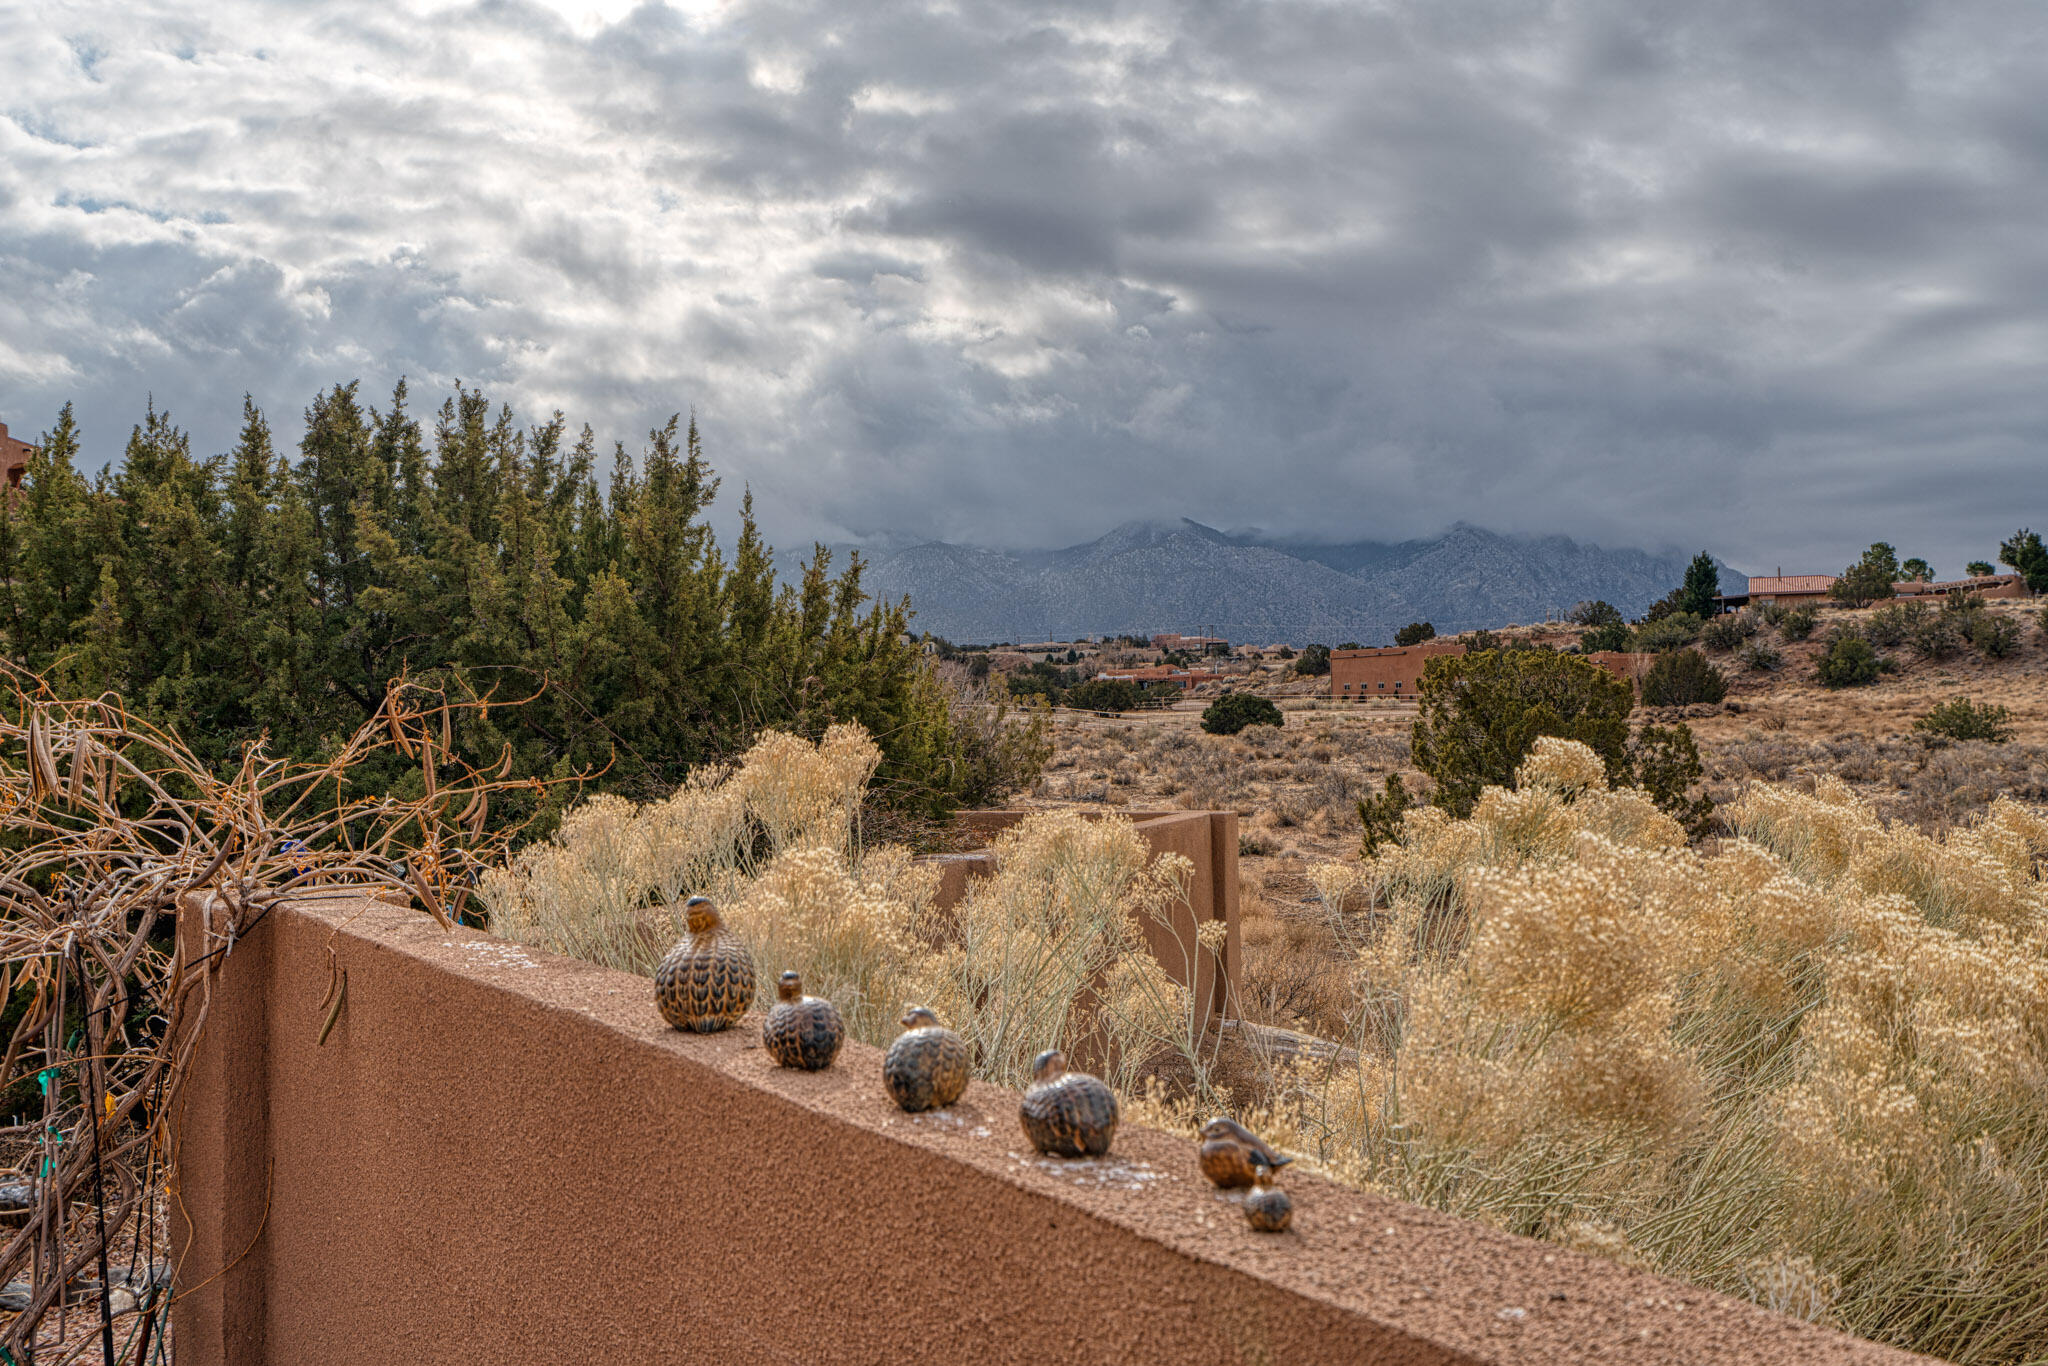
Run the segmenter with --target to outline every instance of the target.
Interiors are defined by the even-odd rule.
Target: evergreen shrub
[[[1867,639],[1852,630],[1844,629],[1836,632],[1830,639],[1827,650],[1816,662],[1816,678],[1822,685],[1832,689],[1866,685],[1875,682],[1882,670],[1882,661]]]
[[[1927,734],[1954,740],[1979,740],[2001,743],[2010,741],[2013,735],[2008,708],[1990,703],[1977,704],[1966,697],[1957,697],[1934,708],[1915,723],[1915,729]]]
[[[1726,696],[1727,684],[1725,676],[1696,649],[1681,649],[1660,654],[1644,679],[1641,692],[1646,706],[1683,706],[1721,701]]]
[[[1259,725],[1284,727],[1284,716],[1272,700],[1243,693],[1230,693],[1216,700],[1203,711],[1201,722],[1203,730],[1211,734],[1234,735],[1250,726]]]
[[[1586,659],[1548,650],[1480,650],[1428,661],[1418,693],[1420,711],[1411,733],[1412,762],[1435,784],[1431,803],[1461,816],[1469,813],[1485,785],[1514,786],[1518,769],[1541,736],[1578,741],[1594,751],[1612,777],[1627,772],[1628,717],[1635,703],[1632,686]]]

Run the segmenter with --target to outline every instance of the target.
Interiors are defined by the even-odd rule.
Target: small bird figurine
[[[889,1047],[883,1060],[883,1077],[886,1089],[900,1108],[911,1113],[949,1106],[962,1095],[969,1077],[969,1050],[961,1035],[941,1025],[933,1011],[921,1005],[911,1005],[899,1020],[905,1031]]]
[[[1202,1143],[1199,1150],[1200,1171],[1216,1186],[1225,1189],[1245,1188],[1254,1185],[1254,1165],[1261,1163],[1274,1170],[1286,1165],[1294,1159],[1280,1154],[1242,1125],[1227,1117],[1219,1116],[1209,1120],[1201,1131]]]
[[[788,969],[779,976],[777,1004],[771,1008],[763,1024],[763,1042],[769,1053],[782,1067],[816,1071],[830,1066],[844,1041],[845,1030],[843,1019],[829,1000],[804,995],[800,973]]]
[[[1253,1230],[1263,1232],[1280,1232],[1286,1230],[1291,1222],[1293,1209],[1291,1200],[1285,1191],[1271,1184],[1272,1169],[1262,1162],[1254,1164],[1254,1187],[1244,1198],[1243,1206],[1246,1221]]]
[[[1034,1083],[1027,1091],[1020,1106],[1020,1119],[1027,1136],[1040,1153],[1064,1157],[1102,1156],[1108,1152],[1118,1123],[1118,1105],[1114,1094],[1106,1084],[1092,1075],[1067,1071],[1064,1052],[1053,1048],[1038,1055],[1033,1067]]]
[[[751,953],[735,933],[727,929],[710,898],[693,895],[684,905],[688,933],[662,960],[655,973],[657,1003],[663,1017],[673,1028],[703,1033],[718,1032],[737,1022],[751,1005],[755,991],[755,967]]]

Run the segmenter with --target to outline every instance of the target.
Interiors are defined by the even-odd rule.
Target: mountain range
[[[910,597],[917,628],[963,644],[1171,632],[1224,635],[1235,642],[1391,643],[1394,631],[1410,621],[1430,621],[1440,633],[1534,621],[1561,615],[1582,599],[1604,599],[1633,618],[1682,581],[1690,555],[1603,548],[1559,536],[1518,538],[1459,523],[1439,538],[1398,542],[1314,543],[1267,538],[1256,532],[1232,533],[1184,520],[1124,523],[1093,542],[1054,550],[1001,550],[941,542],[869,546],[867,586],[880,597]],[[1741,591],[1746,577],[1723,568],[1723,592]]]

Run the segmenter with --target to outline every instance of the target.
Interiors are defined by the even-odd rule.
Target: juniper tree
[[[819,547],[795,584],[779,583],[747,498],[730,562],[704,519],[719,487],[695,428],[675,419],[653,432],[637,461],[621,445],[607,484],[598,476],[595,437],[584,427],[572,444],[561,415],[527,428],[476,390],[458,389],[423,434],[402,383],[378,412],[349,383],[321,392],[307,409],[295,461],[279,454],[262,413],[245,398],[241,436],[228,456],[194,460],[184,434],[152,404],[120,459],[94,483],[79,475],[77,426],[68,406],[32,456],[21,494],[0,506],[0,646],[14,663],[79,687],[112,689],[152,720],[178,730],[224,766],[261,733],[279,753],[314,758],[373,715],[400,676],[453,695],[524,700],[453,727],[456,747],[473,761],[495,764],[508,751],[515,776],[604,770],[601,785],[642,797],[670,789],[695,764],[736,754],[765,726],[816,734],[837,720],[865,724],[885,751],[880,783],[901,804],[943,810],[974,765],[961,755],[945,699],[911,641],[908,604],[870,602],[858,557],[840,571]],[[417,768],[351,775],[364,792],[422,783]]]
[[[2011,538],[2001,543],[1998,560],[2023,576],[2030,591],[2036,593],[2048,593],[2048,548],[2044,548],[2041,535],[2023,528]]]
[[[1587,660],[1550,651],[1488,649],[1429,660],[1418,693],[1420,710],[1412,731],[1413,763],[1434,782],[1433,803],[1461,816],[1468,815],[1485,785],[1513,786],[1517,769],[1541,735],[1584,742],[1600,756],[1613,780],[1627,773],[1628,718],[1635,702],[1631,685]]]
[[[1676,610],[1702,618],[1710,617],[1717,609],[1716,599],[1719,593],[1718,569],[1710,554],[1702,550],[1689,564],[1675,606]]]

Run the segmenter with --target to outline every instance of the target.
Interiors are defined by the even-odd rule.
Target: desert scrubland
[[[2048,648],[2036,601],[1987,606],[2017,632],[2006,651],[1883,649],[1893,668],[1868,686],[1827,689],[1814,679],[1815,661],[1841,627],[1868,632],[1879,609],[1824,611],[1808,639],[1777,641],[1777,668],[1745,667],[1742,647],[1706,652],[1730,680],[1721,703],[1637,710],[1639,722],[1692,727],[1716,812],[1710,835],[1694,841],[1635,792],[1609,789],[1590,750],[1546,741],[1510,789],[1491,789],[1467,821],[1418,806],[1397,846],[1363,857],[1356,803],[1398,772],[1415,793],[1429,785],[1409,764],[1415,705],[1331,703],[1276,667],[1238,682],[1279,696],[1287,724],[1217,737],[1199,729],[1200,698],[1167,712],[1058,718],[1053,756],[1025,806],[1231,808],[1242,813],[1243,1018],[1341,1045],[1341,1053],[1218,1059],[1231,1099],[1359,1183],[1707,1284],[1870,1336],[1961,1361],[2039,1361],[2048,1335],[2048,922],[2040,872],[2048,847]],[[1931,709],[1959,697],[2006,707],[2009,739],[1954,741],[1915,727]]]
[[[1699,734],[1714,822],[1702,837],[1609,774],[1592,748],[1548,738],[1464,817],[1418,804],[1372,858],[1362,854],[1356,804],[1396,772],[1426,793],[1408,753],[1412,706],[1332,706],[1277,668],[1262,677],[1285,704],[1283,726],[1203,734],[1197,698],[1179,708],[1121,716],[1057,713],[1045,771],[1015,802],[1035,814],[999,841],[1000,870],[947,912],[895,828],[865,823],[860,791],[878,756],[857,731],[837,730],[820,746],[767,736],[739,766],[647,807],[608,797],[588,804],[483,886],[498,933],[644,970],[670,931],[641,888],[712,887],[765,958],[808,963],[807,982],[843,1003],[855,1034],[885,1040],[895,1001],[926,999],[973,1041],[981,1073],[1014,1083],[1037,1041],[1085,1031],[1135,1119],[1190,1132],[1211,1112],[1229,1111],[1335,1178],[1751,1299],[1795,1315],[1960,1362],[2023,1363],[2048,1345],[2048,926],[2039,695],[2048,666],[2036,619],[2008,606],[2025,635],[1999,658],[1905,659],[1871,686],[1830,691],[1804,677],[1839,613],[1766,672],[1714,653],[1734,681],[1722,703],[1638,712],[1644,722],[1686,721]],[[1238,809],[1245,957],[1235,1025],[1209,1032],[1133,930],[1176,895],[1171,861],[1150,865],[1127,824],[1080,815],[1084,810]],[[1913,727],[1932,706],[1963,693],[2010,708],[2013,739],[1956,743]]]

